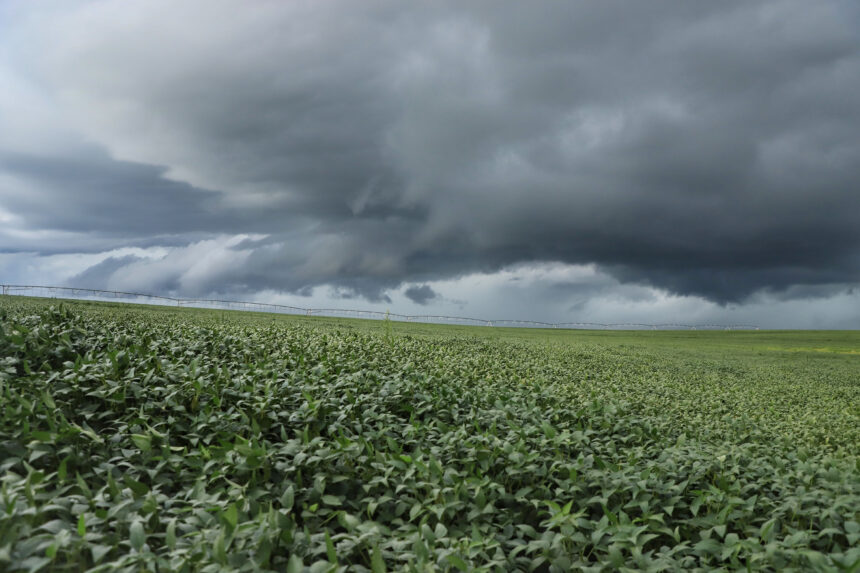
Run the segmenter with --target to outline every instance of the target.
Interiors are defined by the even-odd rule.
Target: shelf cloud
[[[524,3],[511,1],[407,3],[391,2],[155,2],[5,3],[0,7],[0,252],[15,262],[4,274],[24,277],[21,256],[29,257],[30,277],[50,256],[103,253],[61,278],[93,286],[137,283],[174,294],[278,292],[303,296],[320,288],[371,302],[442,305],[439,283],[550,264],[566,268],[592,268],[606,279],[595,292],[579,283],[558,287],[570,310],[614,289],[640,288],[727,308],[762,301],[854,300],[860,267],[860,10],[855,2],[834,1]],[[157,250],[159,257],[109,254],[120,248]]]

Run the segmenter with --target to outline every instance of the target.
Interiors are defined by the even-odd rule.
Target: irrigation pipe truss
[[[750,325],[684,324],[672,323],[656,324],[575,322],[555,323],[525,320],[492,320],[436,315],[410,315],[368,310],[336,309],[316,309],[268,303],[226,300],[177,298],[138,293],[69,287],[0,284],[1,294],[47,298],[64,298],[84,300],[115,301],[145,304],[228,310],[242,310],[296,315],[391,320],[406,322],[434,323],[487,326],[569,329],[601,329],[722,330],[758,330],[758,326]]]

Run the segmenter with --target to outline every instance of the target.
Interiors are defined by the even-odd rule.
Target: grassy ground
[[[0,311],[0,568],[30,570],[415,570],[713,570],[853,570],[860,566],[860,335],[855,331],[581,331],[449,326],[83,302],[65,302],[2,297]]]

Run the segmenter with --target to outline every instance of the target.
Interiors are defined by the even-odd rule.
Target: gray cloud
[[[527,5],[515,2],[405,4],[392,2],[274,3],[248,9],[205,3],[86,4],[54,14],[48,25],[23,14],[1,45],[17,59],[6,66],[51,97],[70,130],[104,151],[38,153],[0,145],[0,174],[16,184],[0,189],[0,206],[17,217],[22,228],[66,232],[103,240],[104,251],[118,244],[193,244],[223,234],[265,234],[228,248],[243,252],[231,265],[183,283],[181,265],[166,265],[162,285],[252,292],[267,289],[297,292],[328,283],[344,294],[378,300],[404,282],[421,283],[539,261],[597,265],[622,282],[645,284],[726,304],[766,291],[801,298],[860,282],[860,105],[860,17],[855,3],[775,1],[693,4],[673,1]],[[26,250],[10,238],[6,250]]]
[[[67,157],[51,157],[5,153],[0,152],[0,170],[11,182],[0,190],[0,205],[26,221],[29,227],[82,233],[95,232],[105,237],[135,237],[170,234],[182,234],[229,229],[234,226],[224,213],[210,213],[210,206],[215,204],[221,194],[194,188],[187,184],[163,179],[164,168],[112,160],[102,153],[93,152]]]
[[[425,284],[426,285],[414,285],[409,287],[404,291],[404,295],[409,299],[419,305],[425,305],[438,297],[438,295],[430,286]]]
[[[127,255],[118,257],[111,256],[96,264],[89,267],[84,271],[75,275],[67,281],[68,286],[81,288],[104,289],[109,283],[110,279],[114,273],[121,270],[125,267],[144,260],[143,258],[133,255]]]

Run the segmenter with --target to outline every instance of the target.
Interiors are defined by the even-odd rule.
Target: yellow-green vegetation
[[[215,571],[443,571],[786,570],[856,571],[860,564],[860,340],[857,332],[656,332],[554,331],[455,327],[0,298],[0,570]]]

